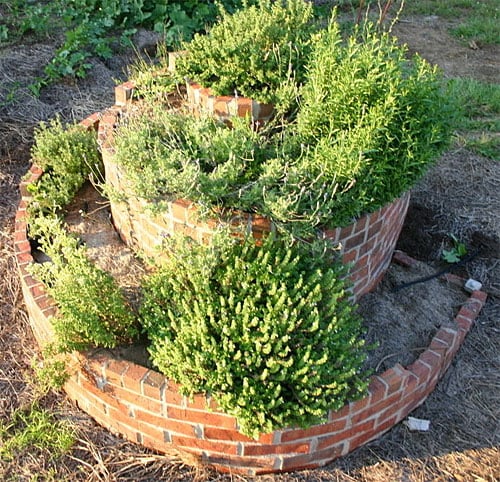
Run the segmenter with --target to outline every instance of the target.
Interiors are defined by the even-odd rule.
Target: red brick
[[[353,427],[360,423],[378,413],[381,412],[390,407],[395,407],[401,399],[405,392],[401,390],[402,391],[395,392],[383,399],[378,402],[367,407],[363,410],[353,415],[351,419]],[[392,408],[392,410],[397,411],[399,408]]]
[[[105,376],[108,383],[121,387],[123,386],[122,376],[124,372],[128,369],[128,362],[120,360],[111,359],[107,361],[105,368]]]
[[[328,414],[328,421],[331,422],[337,421],[349,416],[350,408],[348,404],[345,404],[341,409],[337,410],[330,410]]]
[[[139,396],[141,388],[141,382],[142,378],[146,375],[149,370],[145,367],[133,363],[129,363],[126,371],[122,375],[123,386],[134,392],[136,392]]]
[[[181,422],[177,420],[173,420],[162,416],[161,415],[145,411],[138,407],[134,407],[134,418],[139,422],[144,422],[154,426],[157,426],[159,429],[190,437],[196,437],[196,425],[186,422]]]
[[[16,253],[16,258],[18,265],[21,265],[34,262],[33,261],[33,258],[30,253],[18,253],[17,255]]]
[[[170,418],[183,421],[188,421],[195,424],[200,424],[235,430],[237,426],[235,418],[228,415],[213,412],[193,410],[184,409],[177,406],[167,405],[167,416]]]
[[[337,444],[337,445],[329,447],[327,449],[315,451],[311,454],[295,455],[288,457],[284,457],[282,467],[281,465],[281,470],[285,471],[290,470],[296,470],[311,469],[320,467],[333,460],[341,456],[344,452],[344,444]]]
[[[368,395],[363,398],[356,401],[352,402],[349,403],[350,409],[350,413],[351,415],[359,412],[363,410],[369,405],[370,405],[370,396]]]
[[[349,451],[352,451],[356,448],[378,437],[382,434],[375,430],[370,432],[365,433],[353,438],[349,441]]]
[[[343,243],[345,251],[359,246],[364,242],[366,233],[367,232],[363,231],[353,235],[345,240]]]
[[[204,410],[216,410],[216,403],[207,395],[199,393],[190,398],[191,397],[186,397],[184,402],[185,408],[191,409]],[[173,403],[172,400],[167,403]],[[174,403],[177,405],[178,403]],[[179,405],[183,404],[181,403]]]
[[[439,354],[428,349],[427,349],[419,356],[419,360],[423,361],[423,362],[432,367],[434,374],[435,372],[436,371],[440,371],[442,361],[443,357]]]
[[[240,96],[237,100],[237,115],[240,117],[245,117],[252,114],[252,100],[247,98],[241,97]]]
[[[203,462],[225,472],[238,473],[247,473],[251,475],[270,472],[274,469],[276,462],[276,457],[252,457],[230,456],[222,454],[210,453],[203,454]],[[256,469],[250,472],[249,469]]]
[[[177,446],[182,448],[183,447],[194,448],[229,455],[238,455],[238,442],[232,442],[212,441],[189,437],[173,435],[171,439],[172,443]]]
[[[457,335],[457,331],[455,329],[449,328],[440,328],[435,335],[433,339],[433,340],[437,340],[447,344],[450,348],[454,346],[456,342],[455,341]]]
[[[477,313],[469,309],[470,308],[466,306],[462,306],[459,311],[457,315],[457,316],[461,316],[465,318],[467,318],[472,321],[473,320],[476,318],[477,314]]]
[[[352,229],[352,225],[351,225],[341,229],[340,228],[326,229],[322,231],[322,234],[324,238],[329,240],[333,243],[337,243],[342,239],[347,237],[350,236]],[[344,230],[345,234],[343,237],[341,234],[342,230],[343,232]]]
[[[387,384],[387,395],[398,391],[405,385],[405,380],[408,376],[407,370],[405,370],[401,365],[397,364],[395,366],[387,370],[379,376],[383,383]]]
[[[113,392],[116,397],[129,404],[136,406],[153,413],[162,414],[162,416],[165,412],[165,406],[161,401],[146,397],[141,394],[137,391],[132,391],[122,387],[117,387],[113,385],[108,385],[109,390]]]
[[[362,244],[359,248],[359,255],[362,256],[366,254],[371,254],[376,244],[376,239],[374,238],[370,238]]]
[[[343,264],[348,264],[356,261],[358,257],[358,249],[356,248],[343,253],[342,260]]]
[[[373,431],[375,423],[375,419],[371,419],[352,427],[348,428],[333,435],[329,435],[319,438],[318,441],[317,450],[319,451],[327,447],[329,447],[345,441],[357,435]]]
[[[419,358],[412,364],[406,368],[411,372],[417,377],[419,384],[426,384],[429,380],[433,372],[432,367],[427,364]]]
[[[39,282],[39,284],[34,285],[29,288],[31,295],[35,300],[40,297],[43,297],[47,295],[46,291],[43,284]]]
[[[167,388],[165,391],[164,397],[167,404],[171,405],[175,405],[183,408],[187,408],[187,398],[179,392],[175,385],[172,388],[171,384],[174,383],[169,379]]]
[[[146,396],[152,398],[156,400],[161,400],[164,398],[164,394],[167,383],[165,376],[157,372],[150,370],[142,379],[142,394]]]
[[[310,442],[303,442],[299,443],[279,444],[255,444],[243,443],[243,456],[261,456],[277,454],[309,453],[310,447]]]
[[[487,297],[487,293],[482,291],[474,291],[471,296],[474,299],[480,302],[482,307],[486,301]]]
[[[221,116],[225,117],[229,115],[229,103],[232,99],[232,97],[228,96],[220,96],[215,98],[213,109],[213,113],[219,116]]]
[[[438,278],[448,283],[461,288],[463,287],[466,280],[464,278],[451,273],[446,273]]]
[[[460,314],[456,316],[455,321],[460,329],[461,329],[467,332],[469,331],[473,324],[473,320],[470,318]]]
[[[387,389],[386,384],[377,376],[372,376],[369,383],[368,390],[371,396],[371,403],[374,404],[385,397]]]
[[[42,312],[43,316],[47,319],[49,319],[56,316],[58,312],[58,310],[56,306],[50,306],[48,307],[43,309]]]
[[[335,433],[345,429],[347,425],[347,418],[345,417],[326,423],[312,426],[312,427],[304,429],[296,429],[284,431],[281,435],[281,442],[289,442],[316,437],[322,435]]]
[[[256,441],[242,434],[236,430],[230,430],[217,427],[206,426],[204,429],[204,435],[205,439],[210,440],[216,440],[238,442],[254,442]]]
[[[359,259],[356,263],[354,270],[349,274],[349,278],[355,283],[361,280],[368,278],[369,273],[369,269],[366,265],[363,267],[359,266],[360,262],[360,260]]]
[[[417,262],[414,258],[412,258],[402,251],[398,250],[395,250],[393,254],[393,258],[394,262],[403,266],[410,267],[414,266],[418,263]]]
[[[126,82],[122,84],[115,87],[115,103],[118,105],[124,105],[132,99],[134,88],[135,86],[133,82]]]
[[[375,222],[372,221],[368,229],[367,239],[371,238],[372,237],[381,231],[383,226],[383,220],[379,220]]]

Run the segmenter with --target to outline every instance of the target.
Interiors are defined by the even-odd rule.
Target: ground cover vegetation
[[[217,16],[217,2],[196,0],[182,1],[159,1],[143,0],[137,1],[113,0],[58,0],[54,1],[2,0],[0,4],[9,14],[0,19],[0,43],[10,43],[29,33],[42,38],[49,32],[59,28],[65,34],[53,58],[44,70],[44,74],[32,84],[32,90],[39,94],[40,88],[63,77],[71,76],[84,77],[90,68],[89,57],[96,56],[106,59],[112,56],[117,42],[127,45],[131,43],[131,38],[138,28],[147,28],[161,34],[167,45],[174,46],[191,37],[195,31],[203,31]],[[241,7],[241,0],[222,0],[219,4],[230,11]]]
[[[268,216],[279,228],[279,236],[271,236],[256,246],[255,240],[216,235],[207,248],[186,239],[164,245],[171,255],[145,283],[138,320],[151,341],[150,356],[156,367],[179,384],[188,396],[200,391],[209,392],[226,411],[236,416],[242,433],[253,436],[289,425],[307,425],[321,420],[328,408],[338,408],[366,391],[367,374],[360,371],[366,355],[361,336],[360,321],[348,300],[345,271],[326,242],[313,241],[316,228],[348,224],[354,217],[382,206],[407,190],[447,144],[451,126],[451,106],[434,69],[421,59],[407,60],[405,50],[367,21],[344,40],[334,16],[325,29],[311,28],[311,8],[297,0],[280,5],[263,0],[231,16],[227,12],[206,37],[196,36],[192,42],[201,49],[205,38],[209,39],[207,50],[198,58],[183,56],[181,74],[201,72],[228,43],[238,53],[240,42],[256,54],[265,47],[252,48],[245,29],[232,28],[248,19],[252,25],[266,25],[271,41],[263,51],[271,55],[292,42],[306,46],[309,54],[286,59],[288,78],[296,82],[287,105],[299,107],[280,111],[275,122],[256,130],[248,118],[233,121],[230,126],[210,117],[197,117],[162,106],[147,105],[128,118],[115,134],[116,160],[124,166],[139,195],[158,208],[168,200],[187,197],[213,213],[215,208],[247,210]],[[102,346],[111,347],[138,334],[135,318],[112,278],[89,262],[77,240],[64,232],[59,214],[62,202],[80,187],[87,173],[99,171],[94,134],[56,124],[39,129],[32,155],[48,173],[29,189],[34,193],[30,234],[51,261],[35,267],[35,274],[44,281],[60,309],[55,324],[59,351]],[[215,80],[223,90],[253,75],[238,69],[223,71]],[[264,94],[274,100],[278,82],[263,86]]]

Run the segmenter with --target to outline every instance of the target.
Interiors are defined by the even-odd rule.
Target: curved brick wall
[[[147,256],[157,257],[163,238],[175,232],[182,233],[202,242],[210,238],[218,222],[213,220],[201,222],[197,219],[195,206],[190,202],[182,200],[169,203],[168,211],[154,215],[150,211],[145,200],[136,196],[127,181],[124,172],[114,161],[114,150],[112,140],[113,130],[121,113],[132,98],[133,84],[129,82],[116,87],[116,104],[102,113],[98,127],[100,144],[105,168],[107,184],[127,199],[125,200],[111,199],[111,207],[115,227],[124,241]],[[354,300],[373,289],[380,280],[388,267],[408,209],[410,194],[406,193],[401,198],[374,212],[365,215],[349,226],[325,231],[324,235],[340,246],[343,263],[351,263],[350,276],[353,283],[352,291]],[[256,239],[273,228],[269,220],[263,217],[239,212],[227,221],[234,226],[252,233]]]
[[[323,466],[333,460],[378,437],[407,416],[412,410],[423,402],[447,368],[486,300],[486,293],[475,291],[454,318],[455,323],[439,329],[428,347],[413,364],[405,368],[398,364],[381,374],[371,378],[366,398],[348,404],[340,411],[325,413],[325,423],[305,429],[286,429],[263,435],[256,441],[238,433],[236,419],[221,412],[210,398],[198,394],[192,401],[180,395],[175,384],[157,372],[127,361],[115,359],[105,350],[89,353],[75,353],[71,354],[72,375],[65,386],[66,393],[82,409],[102,425],[132,441],[162,452],[171,453],[173,449],[221,470],[250,475]],[[42,347],[54,337],[50,319],[58,313],[54,301],[46,293],[42,284],[28,273],[27,268],[33,261],[30,244],[27,235],[26,208],[31,198],[26,187],[43,173],[35,165],[20,186],[22,198],[16,215],[14,247],[21,284],[32,328],[38,342]],[[99,116],[95,114],[81,123],[89,128],[97,127]],[[397,251],[394,260],[404,264],[412,261]],[[393,208],[382,210],[377,219],[390,216]]]

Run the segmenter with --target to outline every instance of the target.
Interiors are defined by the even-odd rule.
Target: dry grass
[[[435,391],[412,415],[431,420],[431,431],[423,433],[411,432],[401,423],[379,439],[321,470],[261,477],[260,481],[290,482],[295,481],[500,481],[499,419],[500,362],[498,357],[500,306],[496,292],[500,278],[500,262],[498,253],[500,165],[462,150],[447,153],[441,164],[416,188],[413,204],[427,207],[430,225],[426,225],[417,216],[405,226],[406,237],[420,237],[422,244],[434,239],[437,247],[448,232],[455,232],[467,240],[483,245],[483,253],[467,268],[471,274],[483,281],[492,294],[455,360]],[[78,85],[53,86],[39,99],[33,99],[25,89],[20,90],[20,102],[0,109],[0,418],[5,421],[16,408],[29,405],[36,397],[59,418],[70,421],[76,428],[77,440],[71,452],[53,461],[48,453],[27,450],[12,461],[0,461],[0,479],[8,481],[86,481],[91,482],[126,481],[244,481],[243,477],[219,474],[202,467],[193,467],[175,454],[163,456],[126,442],[101,428],[58,393],[41,394],[34,383],[30,362],[38,353],[26,318],[13,258],[12,243],[13,218],[18,200],[17,185],[29,163],[29,149],[34,125],[58,112],[68,119],[79,119],[112,103],[112,78],[121,74],[96,61],[96,69],[89,79]],[[5,87],[10,81],[23,80],[36,73],[52,46],[18,46],[0,55],[0,86]],[[418,38],[416,29],[411,29],[414,43],[420,41],[425,49],[425,36]],[[446,62],[453,62],[446,55],[446,44],[439,45]],[[427,246],[426,254],[431,258],[433,246]]]

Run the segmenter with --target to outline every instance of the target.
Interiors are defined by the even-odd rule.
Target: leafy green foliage
[[[463,242],[459,241],[457,237],[452,234],[450,236],[453,246],[448,250],[444,249],[442,252],[442,259],[451,264],[459,262],[467,253],[467,247]]]
[[[216,95],[232,95],[236,92],[241,95],[263,102],[276,102],[278,88],[289,79],[299,83],[304,80],[304,63],[308,56],[311,37],[313,30],[311,4],[302,0],[288,0],[284,2],[272,2],[268,0],[260,0],[256,6],[250,6],[231,15],[223,11],[221,20],[209,30],[207,35],[196,34],[192,41],[184,45],[187,54],[179,58],[175,65],[179,75],[211,88]]]
[[[255,437],[260,433],[291,425],[303,425],[320,422],[329,408],[338,409],[349,399],[355,398],[363,393],[367,386],[366,377],[359,373],[365,356],[362,346],[360,321],[348,299],[343,278],[346,269],[329,259],[331,252],[322,246],[299,244],[289,245],[281,239],[270,236],[258,247],[253,240],[238,241],[221,235],[210,247],[180,239],[170,241],[171,258],[146,283],[141,311],[143,324],[151,341],[150,353],[154,364],[166,375],[181,384],[183,393],[190,395],[200,391],[210,393],[223,409],[236,417],[243,433]]]
[[[133,314],[119,288],[111,276],[98,268],[87,258],[84,247],[64,229],[59,213],[73,198],[78,190],[90,175],[100,176],[101,162],[97,148],[95,132],[87,131],[79,126],[63,127],[58,119],[47,125],[43,123],[36,133],[34,146],[32,152],[33,159],[45,172],[36,183],[28,186],[33,198],[29,206],[29,235],[38,242],[41,250],[50,258],[50,262],[32,266],[33,273],[46,285],[48,292],[54,299],[59,309],[58,314],[53,321],[57,339],[55,343],[56,351],[63,352],[90,348],[96,346],[112,347],[135,336],[137,332]]]
[[[34,2],[30,0],[12,0],[6,7],[11,12],[4,24],[0,18],[0,40],[31,33],[38,35],[50,35],[55,30],[64,32],[64,41],[45,70],[45,76],[32,86],[36,93],[44,85],[65,76],[84,77],[91,66],[89,58],[94,55],[104,58],[110,58],[113,52],[112,45],[118,35],[123,43],[130,43],[130,39],[140,26],[163,34],[167,45],[172,46],[190,38],[194,32],[203,31],[217,16],[216,1],[187,0],[55,0],[48,2]],[[221,0],[221,6],[231,11],[241,6],[241,0]]]
[[[92,174],[98,175],[102,170],[102,165],[98,151],[96,134],[86,130],[80,126],[74,125],[64,127],[58,118],[47,124],[42,123],[35,133],[35,143],[32,149],[32,160],[44,170],[43,179],[29,187],[33,200],[30,207],[30,211],[37,210],[48,212],[54,212],[68,204],[85,181]]]
[[[75,442],[75,438],[74,431],[68,423],[62,420],[57,420],[52,413],[41,408],[36,403],[27,410],[19,409],[13,412],[9,420],[7,422],[0,420],[0,455],[3,460],[11,460],[22,452],[35,449],[39,450],[43,450],[50,454],[52,459],[56,458],[68,451]]]
[[[133,313],[112,276],[95,266],[86,256],[84,247],[80,245],[77,239],[69,235],[62,226],[61,220],[54,216],[46,217],[40,216],[30,223],[30,233],[36,237],[42,251],[50,258],[50,262],[32,266],[33,274],[44,283],[48,292],[54,299],[58,307],[58,314],[52,321],[56,335],[55,348],[60,352],[69,352],[75,350],[82,350],[100,346],[109,348],[128,341],[136,336],[137,330]]]
[[[441,80],[436,70],[418,56],[410,61],[406,59],[406,50],[398,45],[395,39],[384,33],[377,33],[371,24],[364,25],[344,42],[337,23],[332,22],[319,38],[314,48],[307,81],[301,93],[301,107],[297,116],[297,134],[307,149],[295,168],[299,174],[293,174],[297,180],[302,173],[310,172],[308,179],[314,183],[308,188],[313,194],[304,197],[299,204],[299,211],[309,211],[321,201],[322,209],[317,215],[320,223],[331,223],[333,211],[339,224],[348,223],[350,218],[374,209],[392,200],[408,189],[447,145],[454,121],[454,107],[443,90]]]
[[[120,126],[115,136],[116,160],[126,168],[126,172],[137,193],[158,205],[164,200],[180,198],[190,199],[209,209],[214,206],[231,206],[249,210],[253,208],[254,198],[247,198],[244,193],[255,181],[259,174],[268,149],[272,149],[267,139],[260,133],[255,132],[245,119],[235,119],[231,128],[210,117],[197,118],[167,111],[161,107],[155,109],[147,115],[129,119],[126,123]]]

